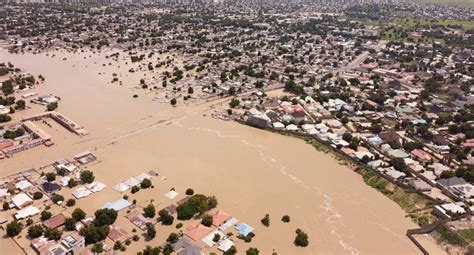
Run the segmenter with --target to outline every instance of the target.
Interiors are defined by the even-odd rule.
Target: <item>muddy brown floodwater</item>
[[[119,182],[145,171],[154,170],[167,177],[166,181],[155,184],[158,188],[150,197],[162,197],[163,192],[172,187],[182,193],[190,186],[200,193],[217,196],[219,203],[219,208],[255,227],[256,236],[251,244],[239,243],[240,252],[251,246],[256,247],[264,254],[270,254],[274,250],[280,254],[420,254],[416,248],[405,235],[407,229],[416,227],[399,206],[375,190],[365,185],[361,177],[336,161],[329,155],[317,151],[303,141],[271,133],[234,123],[217,120],[210,117],[212,103],[173,107],[155,102],[143,92],[130,91],[143,76],[143,72],[127,73],[130,66],[105,59],[104,54],[81,53],[74,54],[56,50],[54,58],[45,54],[33,54],[12,55],[5,51],[0,51],[0,62],[9,62],[36,75],[41,74],[47,78],[45,84],[35,88],[39,94],[54,94],[61,98],[59,111],[85,127],[90,134],[83,137],[77,137],[55,126],[43,128],[52,135],[57,144],[49,148],[41,147],[17,154],[13,158],[0,161],[0,175],[5,175],[47,164],[62,158],[70,158],[74,155],[85,150],[92,150],[100,161],[88,167],[95,172],[97,180],[105,183],[108,188],[93,199],[86,198],[77,202],[90,214],[108,200],[119,198],[119,194],[110,188]],[[292,244],[297,227],[308,233],[310,240],[309,247],[297,248]],[[43,111],[44,107],[35,106],[27,111],[17,113],[16,118]],[[260,224],[260,219],[267,213],[271,216],[271,225],[268,229]],[[118,73],[123,82],[122,86],[110,83],[113,72]],[[291,216],[291,222],[286,224],[279,221],[284,214]],[[132,247],[128,252],[142,250],[145,245],[141,243]],[[136,197],[151,195],[141,191]],[[132,94],[138,94],[139,98],[132,98]],[[112,65],[101,65],[111,61]]]

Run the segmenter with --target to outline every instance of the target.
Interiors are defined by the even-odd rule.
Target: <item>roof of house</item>
[[[28,188],[32,186],[32,185],[29,181],[25,180],[23,180],[15,184],[15,186],[16,188],[21,190],[23,191]]]
[[[424,150],[419,149],[415,149],[411,151],[411,154],[418,158],[422,160],[430,160],[431,158],[430,154],[424,151]]]
[[[115,242],[118,241],[123,242],[130,238],[130,236],[127,231],[122,228],[118,226],[112,226],[109,231],[108,236],[111,240]]]
[[[198,225],[188,227],[184,233],[184,234],[190,238],[195,241],[200,240],[206,236],[211,232],[212,232],[212,228],[205,226],[201,224],[196,224]]]
[[[232,247],[234,243],[228,238],[226,238],[220,242],[218,248],[219,250],[224,252],[228,250]]]
[[[48,228],[52,228],[53,229],[62,226],[65,222],[66,217],[61,213],[60,213],[47,220],[43,222],[43,225]]]
[[[17,220],[22,219],[39,214],[40,213],[39,209],[34,206],[29,206],[27,207],[22,209],[18,211],[15,215],[15,217]]]
[[[386,131],[378,134],[379,137],[385,141],[398,141],[398,140],[400,137],[396,132],[392,131]]]
[[[115,211],[119,211],[131,205],[131,202],[122,198],[112,202],[107,202],[101,207],[103,208],[114,209]]]
[[[231,215],[230,215],[226,213],[221,210],[212,210],[208,213],[213,219],[213,223],[211,223],[215,226],[219,226],[227,221],[227,220],[231,218]]]
[[[185,237],[181,237],[176,243],[172,244],[173,248],[174,252],[175,251],[180,255],[201,255],[201,248],[193,243],[192,241]]]
[[[120,183],[118,184],[114,186],[113,185],[113,189],[119,192],[122,192],[127,190],[130,189],[130,186],[127,185],[123,183]]]
[[[59,184],[52,182],[46,182],[42,184],[42,187],[44,191],[49,193],[53,193],[61,189],[61,186]]]
[[[462,178],[456,177],[452,177],[448,179],[444,179],[438,180],[438,182],[439,184],[444,186],[447,187],[452,186],[466,184],[467,182]]]
[[[25,205],[29,203],[32,203],[33,201],[27,194],[23,193],[20,193],[12,197],[12,202],[16,207],[20,209]]]
[[[235,229],[236,229],[238,233],[244,236],[246,236],[252,232],[253,232],[254,228],[250,226],[245,223],[240,223],[242,224],[237,225]]]

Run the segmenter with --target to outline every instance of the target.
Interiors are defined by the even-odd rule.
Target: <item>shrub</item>
[[[269,227],[270,223],[270,219],[269,214],[266,214],[261,220],[261,222],[264,226]]]
[[[72,198],[70,199],[68,199],[66,203],[67,206],[70,207],[74,206],[76,203],[76,201]]]
[[[281,220],[281,221],[286,223],[290,222],[290,217],[288,215],[284,215]]]
[[[186,189],[186,190],[185,194],[189,196],[193,195],[194,194],[194,190],[190,188]]]
[[[257,255],[259,254],[259,250],[257,248],[250,247],[248,250],[247,248],[246,255]]]
[[[140,186],[141,186],[141,188],[145,189],[151,187],[152,185],[152,183],[150,179],[144,178],[146,179],[143,179]]]
[[[70,179],[68,182],[67,186],[70,188],[72,188],[76,186],[77,186],[77,181],[73,179]]]
[[[137,186],[133,186],[131,189],[131,193],[133,194],[139,191],[141,189]]]

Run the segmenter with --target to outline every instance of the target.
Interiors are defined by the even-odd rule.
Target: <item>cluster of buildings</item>
[[[0,136],[5,138],[0,140],[0,159],[7,157],[11,157],[15,154],[41,145],[50,146],[54,145],[53,138],[45,131],[34,122],[43,121],[47,119],[52,119],[75,134],[81,136],[89,134],[83,127],[58,112],[47,112],[22,119],[23,120],[18,123],[8,126],[0,131]],[[22,135],[15,135],[11,137],[5,135],[9,132],[17,133]]]

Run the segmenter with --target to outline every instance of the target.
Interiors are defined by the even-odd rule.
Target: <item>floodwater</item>
[[[90,150],[98,157],[98,162],[87,167],[95,172],[96,179],[109,187],[100,193],[78,201],[78,205],[91,214],[105,202],[122,197],[110,187],[140,173],[155,170],[167,179],[154,178],[155,189],[140,192],[130,196],[143,206],[151,201],[163,207],[171,202],[164,201],[162,193],[174,187],[181,195],[188,186],[200,193],[217,196],[219,208],[256,228],[256,236],[250,244],[237,239],[239,254],[244,252],[248,247],[257,247],[263,255],[275,251],[279,254],[416,254],[420,253],[405,235],[407,229],[416,227],[398,205],[363,183],[361,177],[338,163],[329,155],[317,151],[303,141],[267,132],[231,122],[226,122],[209,117],[213,110],[211,106],[220,102],[205,103],[193,106],[180,105],[173,107],[155,102],[143,91],[131,91],[143,76],[143,72],[127,73],[130,66],[105,59],[104,55],[88,53],[76,54],[57,52],[55,58],[41,54],[11,55],[5,51],[0,51],[0,62],[10,62],[35,75],[41,74],[46,77],[46,83],[35,90],[41,95],[50,93],[62,97],[58,111],[85,127],[91,133],[83,138],[59,130],[54,124],[50,131],[47,126],[42,126],[57,142],[51,148],[41,147],[17,154],[13,158],[0,161],[0,176],[48,164],[62,158],[70,158],[81,151]],[[305,248],[297,248],[292,244],[297,227],[309,234],[310,245]],[[158,239],[149,244],[159,245],[173,229],[157,226]],[[270,214],[271,224],[269,228],[262,226],[259,221],[266,213]],[[45,107],[35,106],[17,116],[28,115],[42,111]],[[140,242],[131,246],[127,252],[135,252],[144,248],[145,244]],[[124,84],[110,83],[113,72],[118,73]],[[279,221],[283,215],[289,215],[292,221],[286,224]],[[139,98],[132,98],[132,94],[138,94]],[[128,223],[121,217],[124,225]],[[147,71],[147,76],[153,75]]]

